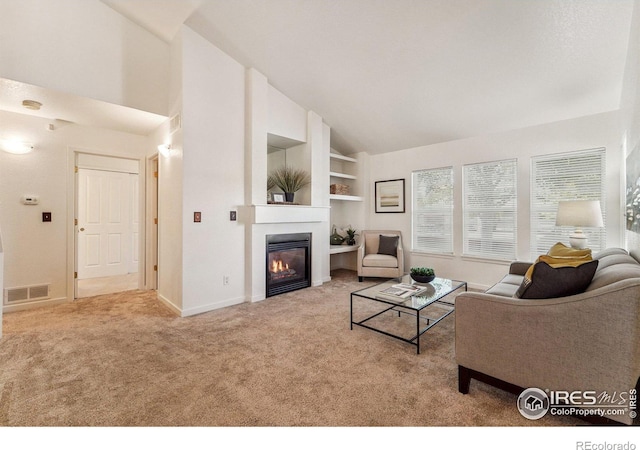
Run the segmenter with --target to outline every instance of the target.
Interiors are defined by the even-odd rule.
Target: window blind
[[[453,167],[439,168],[416,171],[412,173],[412,250],[439,253],[453,253]]]
[[[513,260],[516,256],[517,228],[517,160],[513,159],[494,162],[467,165],[463,166],[463,212],[463,230],[464,254],[483,258],[503,260]]]
[[[558,202],[568,200],[600,200],[603,214],[603,220],[606,225],[605,209],[605,197],[606,155],[604,148],[550,155],[532,158],[531,181],[531,259],[541,254],[546,254],[551,246],[558,242],[568,243],[568,236],[574,231],[572,227],[559,227],[555,225]],[[588,236],[588,246],[595,252],[605,249],[606,235],[605,228],[592,228],[586,227],[582,229]]]

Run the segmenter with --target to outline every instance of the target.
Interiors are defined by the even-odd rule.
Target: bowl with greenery
[[[435,273],[432,268],[418,267],[414,267],[410,269],[410,275],[413,280],[420,283],[429,283],[435,279]]]

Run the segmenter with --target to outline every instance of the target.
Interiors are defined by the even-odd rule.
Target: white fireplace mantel
[[[247,301],[252,302],[264,300],[266,292],[265,268],[266,236],[272,234],[301,233],[312,233],[311,256],[311,280],[312,286],[318,286],[329,280],[329,229],[330,207],[298,205],[286,205],[264,204],[262,205],[247,205],[239,207],[239,220],[246,225],[246,238],[245,247],[247,262],[247,269],[245,282],[247,287]]]
[[[264,205],[254,205],[244,206],[240,208],[241,215],[240,220],[247,224],[264,224],[287,223],[305,223],[328,222],[330,215],[330,206],[324,206],[288,205],[266,204]]]

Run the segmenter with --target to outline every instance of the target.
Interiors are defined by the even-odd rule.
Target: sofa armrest
[[[524,276],[529,268],[532,264],[531,262],[517,261],[515,261],[511,263],[509,270],[509,274]]]
[[[627,279],[599,289],[568,297],[539,300],[525,300],[475,292],[463,292],[456,297],[455,318],[455,348],[457,364],[523,388],[533,387],[555,390],[588,390],[620,392],[634,388],[640,376],[640,348],[637,344],[640,334],[640,279]]]

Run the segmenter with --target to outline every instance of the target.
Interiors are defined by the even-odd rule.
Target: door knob
[[[80,231],[84,231],[85,229],[84,228],[80,228]]]

